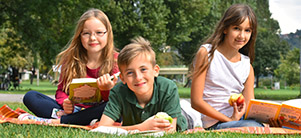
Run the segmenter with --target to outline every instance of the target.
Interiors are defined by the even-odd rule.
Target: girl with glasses
[[[60,77],[58,86],[55,97],[55,100],[45,95],[35,91],[30,91],[24,95],[23,101],[29,110],[34,113],[37,117],[30,116],[21,118],[35,119],[49,123],[60,123],[67,124],[88,125],[93,120],[99,120],[107,103],[110,89],[114,87],[118,79],[115,75],[112,81],[109,76],[119,72],[117,61],[118,54],[114,48],[112,27],[108,18],[101,10],[95,9],[90,9],[81,16],[76,26],[74,35],[66,46],[65,50],[58,54],[56,61],[58,67],[61,67]],[[97,83],[102,96],[102,101],[98,103],[76,104],[68,100],[69,88],[71,81],[75,78],[98,78]]]

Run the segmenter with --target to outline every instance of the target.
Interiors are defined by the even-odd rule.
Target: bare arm
[[[244,89],[242,93],[245,98],[246,107],[248,107],[248,105],[251,99],[254,99],[254,71],[252,65],[250,67],[250,72],[248,77],[244,85],[245,88]]]
[[[115,121],[109,117],[107,115],[103,114],[99,123],[99,126],[113,126],[113,125]]]
[[[221,113],[216,110],[206,102],[203,99],[203,94],[205,83],[205,79],[207,72],[208,67],[205,71],[194,76],[193,76],[191,88],[191,104],[192,108],[193,108],[201,113],[211,117],[220,121],[225,122],[237,120],[241,119],[240,118],[238,114],[236,103],[234,106],[234,112],[231,118],[228,117]],[[206,49],[201,47],[196,56],[196,65],[194,66],[198,67],[202,64],[204,64],[208,63],[208,53]],[[195,71],[197,70],[196,68]]]
[[[176,130],[176,126],[177,118],[173,118],[173,122],[171,125],[168,120],[163,119],[153,118],[148,119],[143,122],[142,123],[130,126],[114,126],[114,120],[109,117],[108,116],[103,114],[99,123],[99,126],[112,126],[121,128],[127,130],[138,130],[142,131],[151,130],[161,130],[170,131],[174,131]]]

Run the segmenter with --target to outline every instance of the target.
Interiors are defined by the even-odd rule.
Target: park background
[[[253,64],[255,79],[254,87],[266,89],[279,89],[300,90],[300,52],[299,47],[301,43],[301,30],[298,30],[294,33],[282,34],[278,21],[271,17],[268,0],[187,0],[131,0],[119,1],[107,0],[97,1],[89,0],[85,1],[61,0],[42,1],[38,0],[32,0],[28,1],[20,0],[2,0],[0,6],[2,14],[0,16],[0,63],[1,83],[10,69],[19,71],[17,76],[22,87],[22,80],[30,79],[32,69],[35,68],[35,80],[39,86],[39,81],[46,81],[55,82],[58,78],[52,70],[55,65],[55,58],[58,53],[63,50],[72,36],[77,21],[82,13],[91,8],[98,8],[105,12],[108,16],[111,22],[113,29],[115,46],[120,50],[133,38],[137,36],[142,36],[150,40],[157,56],[157,62],[161,68],[186,68],[188,71],[194,55],[202,43],[212,32],[217,22],[228,7],[235,3],[245,3],[251,6],[256,13],[258,22],[258,33],[255,48],[255,60]],[[174,74],[163,75],[175,81],[181,86],[189,87],[189,78]],[[16,76],[10,79],[13,81]],[[10,87],[11,91],[15,87]]]
[[[89,0],[85,1],[61,0],[42,1],[38,0],[32,0],[28,1],[20,0],[2,0],[0,6],[1,11],[0,20],[0,70],[2,83],[8,68],[13,68],[19,72],[20,82],[29,77],[24,77],[24,74],[30,75],[33,68],[35,68],[35,78],[39,81],[45,79],[52,81],[58,79],[54,72],[50,72],[55,65],[55,58],[58,53],[63,50],[72,36],[77,21],[82,13],[91,8],[97,8],[103,10],[108,16],[111,22],[113,29],[115,46],[120,50],[133,38],[137,36],[142,36],[150,40],[157,55],[157,63],[163,68],[189,68],[193,58],[200,45],[213,30],[217,22],[228,7],[235,3],[245,3],[251,6],[256,13],[258,22],[258,34],[255,49],[255,60],[253,64],[255,75],[255,87],[267,89],[300,89],[300,63],[299,65],[300,53],[299,48],[301,41],[301,30],[298,30],[294,33],[282,34],[278,21],[271,17],[268,0],[187,0],[131,0],[119,1],[107,0],[97,1]],[[189,82],[189,78],[185,80],[181,75],[163,75],[178,82],[184,83]]]
[[[56,88],[55,83],[58,77],[51,71],[55,64],[55,56],[64,49],[66,45],[72,36],[76,23],[82,13],[91,8],[98,8],[105,12],[108,16],[111,22],[113,29],[115,46],[120,50],[136,36],[142,36],[150,40],[157,56],[157,63],[163,68],[187,68],[188,70],[194,54],[208,35],[212,33],[216,23],[220,18],[225,10],[231,5],[235,3],[245,3],[251,6],[256,13],[258,22],[258,33],[255,48],[255,60],[253,64],[256,79],[254,83],[255,91],[255,97],[260,99],[283,100],[298,98],[300,95],[300,52],[299,48],[301,43],[301,30],[287,34],[282,34],[279,26],[279,22],[271,17],[268,0],[88,0],[82,1],[76,0],[0,0],[0,62],[1,84],[7,74],[9,69],[13,68],[19,72],[18,77],[19,87],[14,88],[12,85],[8,91],[0,90],[0,93],[15,94],[23,94],[30,90],[36,90],[49,95],[54,95]],[[60,128],[44,126],[6,124],[0,124],[0,129],[3,130],[0,134],[1,137],[95,137],[100,136],[80,129]],[[165,76],[175,81],[179,87],[179,93],[181,98],[190,98],[189,79],[183,81],[183,75],[170,74]],[[199,133],[192,135],[184,135],[188,137],[261,137],[260,135],[255,135],[220,133]],[[14,109],[20,107],[29,112],[22,103],[16,103],[0,102],[1,105],[7,104]],[[30,75],[33,68],[35,68],[34,78],[32,85],[25,74]],[[288,137],[285,135],[263,135],[262,137]],[[183,137],[185,136],[177,133],[168,137]],[[11,81],[17,78],[7,78]],[[275,84],[279,84],[276,88]]]

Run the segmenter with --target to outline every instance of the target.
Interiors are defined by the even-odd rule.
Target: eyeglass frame
[[[81,37],[86,38],[90,38],[92,35],[99,38],[104,36],[107,32],[108,31],[102,31],[104,32],[100,31],[96,31],[98,32],[93,32],[92,34],[89,32],[82,32],[80,33]],[[102,34],[97,34],[97,33],[101,33]],[[89,34],[86,34],[87,33]]]

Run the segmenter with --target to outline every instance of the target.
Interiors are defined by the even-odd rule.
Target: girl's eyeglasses
[[[97,32],[92,32],[94,33],[86,32],[82,32],[81,35],[83,38],[89,38],[93,35],[96,37],[100,37],[104,36],[107,32],[108,31],[102,31],[104,32],[99,31]]]

